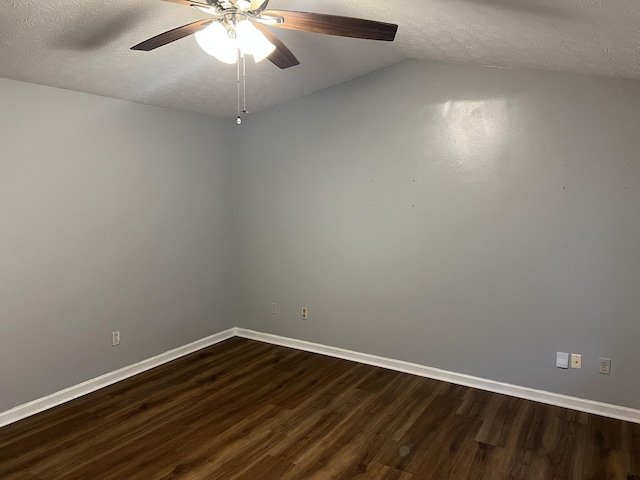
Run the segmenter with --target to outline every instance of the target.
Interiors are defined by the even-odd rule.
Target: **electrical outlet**
[[[571,368],[574,369],[581,369],[582,362],[581,355],[582,354],[571,354]]]
[[[118,331],[113,331],[112,334],[112,346],[116,346],[120,345],[120,332]]]
[[[605,375],[610,375],[611,371],[611,359],[604,358],[600,357],[599,360],[599,373]]]
[[[277,315],[277,304],[275,303],[271,303],[270,306],[270,314],[273,315]]]
[[[301,318],[304,319],[308,319],[308,311],[307,307],[302,307],[301,312]]]

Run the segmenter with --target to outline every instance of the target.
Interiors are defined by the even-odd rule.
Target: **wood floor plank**
[[[527,409],[527,415],[523,416],[522,428],[518,428],[518,435],[512,458],[509,467],[508,473],[511,478],[520,478],[543,479],[548,477],[548,470],[550,466],[547,457],[542,449],[543,445],[543,439],[546,426],[547,416],[549,412],[545,405],[532,403],[531,408]]]
[[[596,445],[592,443],[588,443],[586,449],[586,461],[582,476],[583,480],[611,480],[624,479],[629,472],[627,467],[624,464],[624,453],[618,450],[612,450]]]
[[[270,480],[276,478],[281,478],[288,472],[295,468],[293,464],[284,460],[267,455],[254,464],[255,465],[239,476],[236,475],[237,478],[242,478],[258,480]]]
[[[518,415],[523,415],[523,409],[527,409],[531,408],[531,404],[516,398],[503,395],[495,395],[490,401],[487,410],[487,415],[482,427],[475,438],[477,442],[503,447],[507,444],[508,437],[514,434],[514,430],[513,426],[517,419]]]
[[[6,475],[2,477],[0,477],[4,480],[42,480],[28,472],[18,472],[20,473],[15,473]]]
[[[583,480],[626,479],[628,473],[640,473],[640,425],[615,420],[301,351],[238,338],[233,338],[34,416],[0,429],[0,479],[5,480],[203,480],[435,480],[440,479],[485,480]]]
[[[453,417],[455,410],[461,405],[461,400],[454,401],[444,395],[437,395],[409,429],[398,442],[392,441],[386,443],[377,457],[378,462],[398,470],[416,474],[421,472],[415,470],[421,458],[431,450],[439,433]],[[401,447],[408,449],[410,453],[405,456],[399,454]]]
[[[623,450],[629,457],[629,465],[630,473],[640,478],[640,424],[625,423],[625,433],[622,445]]]
[[[406,472],[402,472],[398,470],[393,469],[389,467],[378,464],[372,464],[370,470],[368,474],[365,478],[365,480],[414,480],[412,475]]]
[[[466,389],[462,404],[456,412],[456,414],[472,418],[485,418],[485,413],[491,399],[495,394],[485,391],[481,391],[473,389]]]
[[[461,416],[454,413],[434,441],[440,447],[436,449],[429,449],[420,455],[416,462],[416,467],[409,467],[416,475],[421,472],[428,471],[431,479],[443,479],[466,478],[471,470],[476,443],[474,437],[483,422],[479,419]]]
[[[551,407],[545,426],[545,431],[543,437],[543,450],[548,460],[550,478],[562,480],[581,480],[584,462],[587,433],[587,423],[579,423],[567,420],[567,418],[576,418],[572,416],[568,416],[560,409]]]
[[[360,428],[355,428],[354,424],[348,423],[349,428],[342,431],[340,436],[335,439],[343,448],[334,456],[330,470],[334,479],[339,480],[345,480],[365,478],[369,475],[369,466],[372,465],[377,452],[382,448],[390,433],[396,430],[399,423],[403,421],[403,416],[398,414],[402,409],[411,404],[411,397],[415,395],[415,378],[409,375],[387,379],[386,387],[379,389],[375,400],[363,415],[360,422]]]
[[[616,450],[620,450],[622,446],[622,435],[623,421],[594,415],[589,422],[589,443],[605,449]]]
[[[494,458],[498,455],[497,451],[501,449],[492,445],[476,442],[477,444],[469,470],[467,477],[468,480],[487,480],[495,478],[495,472],[491,471],[492,466],[495,462]]]

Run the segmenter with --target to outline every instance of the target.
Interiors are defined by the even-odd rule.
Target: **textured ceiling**
[[[393,43],[335,37],[278,29],[273,29],[300,60],[301,65],[282,71],[266,61],[259,64],[248,63],[247,104],[249,110],[256,111],[368,73],[408,58],[640,78],[640,2],[636,0],[415,0],[408,2],[388,0],[270,0],[269,8],[310,11],[359,17],[399,24],[398,35]],[[236,67],[224,64],[205,54],[190,37],[150,52],[129,51],[129,47],[166,30],[206,17],[202,12],[159,0],[4,0],[0,5],[0,77],[8,78],[224,117],[236,117]]]

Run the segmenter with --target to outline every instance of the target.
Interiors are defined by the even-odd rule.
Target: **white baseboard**
[[[246,329],[236,327],[236,335],[245,338],[330,356],[438,380],[511,396],[589,413],[636,423],[640,423],[640,410],[560,394],[476,377],[403,361],[348,350]]]
[[[0,427],[4,426],[130,377],[235,336],[349,360],[411,374],[539,402],[640,424],[640,410],[519,386],[448,371],[413,363],[353,351],[241,328],[231,328],[126,367],[114,371],[0,413]]]
[[[0,413],[0,427],[4,426],[89,393],[166,363],[201,349],[215,344],[235,336],[236,328],[231,328],[147,359],[105,374],[73,386]]]

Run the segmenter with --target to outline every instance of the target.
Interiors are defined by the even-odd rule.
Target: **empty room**
[[[640,480],[640,4],[631,0],[420,0],[416,2],[338,0],[13,0],[0,5],[0,480],[325,480],[503,480]]]

